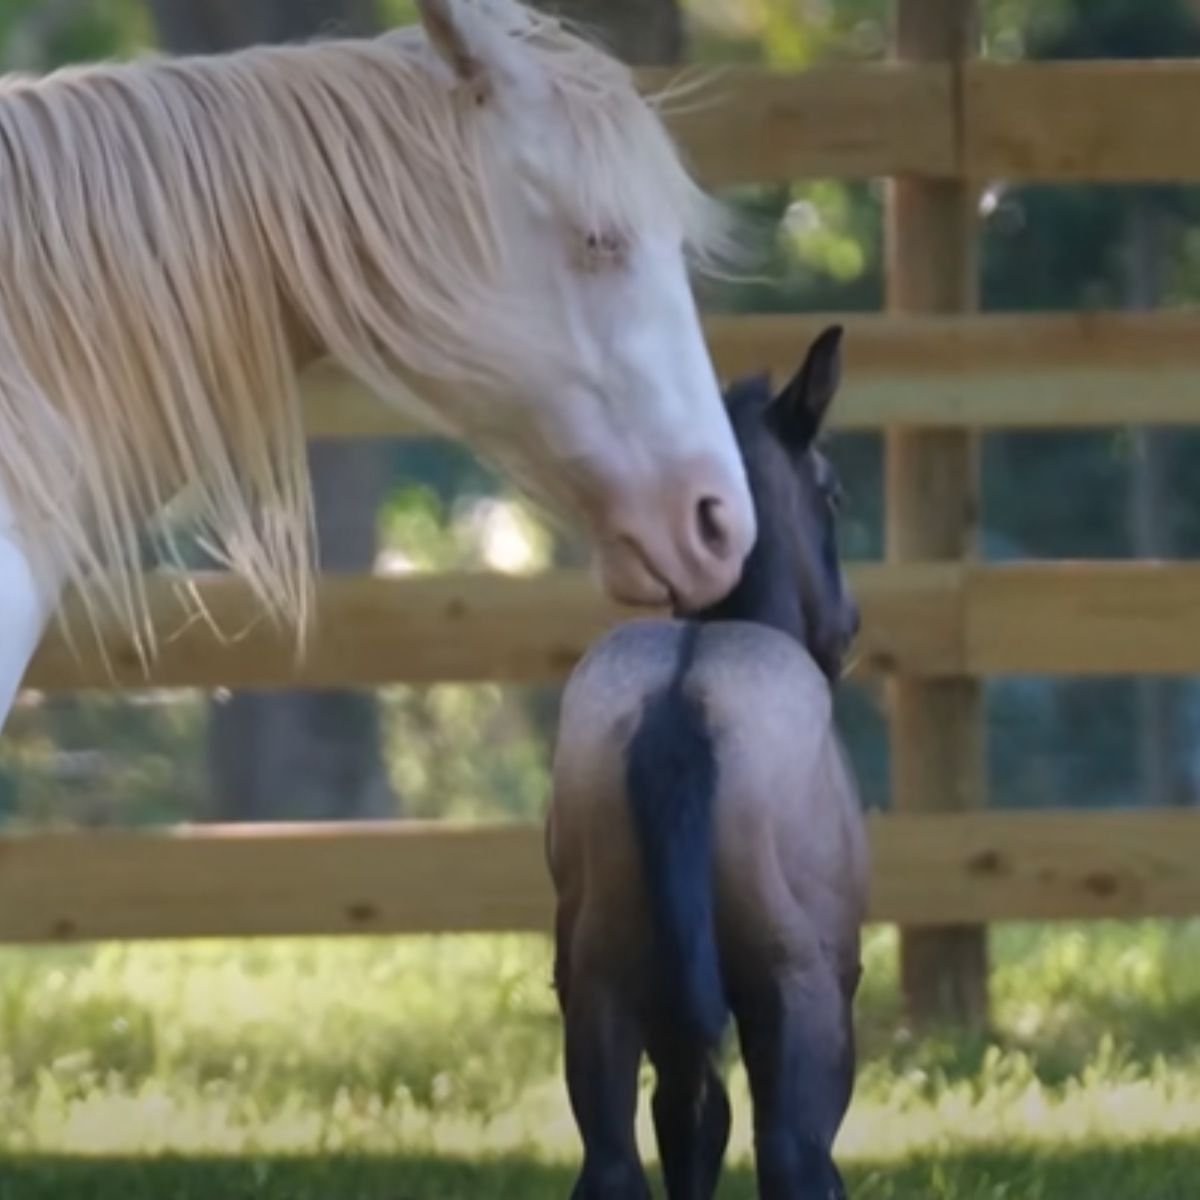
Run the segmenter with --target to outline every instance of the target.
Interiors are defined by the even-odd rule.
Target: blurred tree
[[[0,68],[9,71],[42,71],[71,62],[92,60],[125,53],[147,40],[148,28],[143,0],[0,0]]]
[[[282,42],[331,33],[369,33],[376,27],[377,17],[374,0],[148,0],[162,45],[174,53],[218,52],[256,43]]]
[[[38,3],[8,4],[0,8],[0,26],[3,30],[3,50],[0,63],[4,70],[27,70],[42,69],[52,64],[96,57],[110,52],[130,39],[135,29],[140,33],[144,15],[139,0],[111,0],[99,4],[92,0],[42,0]]]
[[[1001,309],[1156,308],[1173,289],[1172,263],[1187,262],[1186,241],[1200,215],[1200,192],[1193,188],[1069,186],[996,189],[985,240],[985,305]],[[1180,457],[1197,467],[1197,438],[1140,429],[1129,436],[1011,435],[988,440],[986,508],[992,530],[1013,536],[1026,554],[1169,556],[1179,552],[1190,506],[1187,490],[1171,490]],[[1190,773],[1181,753],[1180,683],[1151,679],[1132,684],[1068,681],[1058,685],[1059,743],[1087,747],[1106,768],[1095,781],[1094,801],[1127,802],[1132,791],[1145,803],[1177,802],[1191,791]],[[1022,13],[1025,25],[1016,41],[1030,58],[1051,59],[1172,57],[1200,53],[1200,27],[1195,6],[1185,0],[1165,0],[1150,6],[1131,0],[1056,0]],[[1116,711],[1140,730],[1137,740],[1098,737],[1103,713]],[[1019,708],[1003,701],[1007,683],[993,686],[1000,721],[1022,721]],[[1043,723],[1029,734],[1044,738]]]
[[[631,65],[664,65],[681,62],[685,52],[685,33],[682,13],[676,0],[540,0],[538,7],[576,23],[598,35],[598,40],[612,52]]]
[[[345,690],[237,693],[210,703],[209,756],[215,817],[224,820],[250,820],[356,818],[389,815],[396,808],[382,757],[379,707],[374,693]],[[375,0],[150,0],[149,6],[163,46],[176,53],[216,52],[259,42],[283,41],[336,32],[367,33],[376,26]],[[377,516],[387,485],[387,455],[381,445],[325,442],[309,448],[315,498],[319,564],[326,571],[369,571],[375,558]]]

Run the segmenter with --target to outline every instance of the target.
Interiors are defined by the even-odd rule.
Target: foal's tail
[[[716,760],[702,705],[685,691],[685,678],[693,660],[700,627],[691,623],[686,628],[674,676],[668,686],[648,700],[627,754],[626,786],[642,860],[664,997],[690,1034],[711,1045],[718,1042],[729,1016],[716,939],[713,882],[713,830],[717,775]]]

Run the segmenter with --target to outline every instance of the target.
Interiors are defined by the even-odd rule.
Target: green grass
[[[541,938],[496,938],[177,944],[0,953],[0,1200],[137,1200],[144,1197],[289,1200],[442,1200],[566,1196],[578,1146],[559,1080],[558,1026],[549,979],[548,947]],[[1062,1196],[1156,1200],[1200,1194],[1200,923],[1014,928],[993,935],[995,1028],[988,1038],[913,1038],[902,1025],[896,991],[894,934],[875,930],[867,940],[866,975],[859,1007],[861,1076],[838,1151],[857,1200],[1034,1200]],[[736,1064],[731,1072],[736,1118],[725,1198],[752,1197],[745,1081]]]
[[[0,1165],[0,1200],[58,1200],[75,1196],[101,1200],[407,1200],[565,1200],[574,1177],[568,1166],[509,1156],[475,1159],[415,1155],[395,1158],[378,1157],[264,1158],[248,1162],[228,1159],[154,1160],[41,1159]],[[990,1151],[911,1159],[899,1165],[850,1163],[846,1180],[854,1200],[1050,1200],[1065,1196],[1082,1200],[1194,1200],[1200,1173],[1200,1146],[1183,1140],[1136,1148],[1089,1148],[1052,1153]],[[751,1172],[743,1166],[730,1171],[721,1191],[722,1200],[752,1200],[755,1194]]]

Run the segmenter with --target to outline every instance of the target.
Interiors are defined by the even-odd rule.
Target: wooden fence
[[[897,0],[896,58],[885,65],[786,74],[740,67],[719,80],[715,103],[674,122],[701,176],[713,186],[814,177],[892,177],[888,206],[889,315],[847,319],[847,382],[840,426],[887,433],[888,561],[853,572],[865,611],[861,670],[889,678],[896,812],[872,821],[874,917],[903,924],[907,967],[934,982],[912,994],[921,1011],[977,1019],[983,1008],[982,924],[998,920],[1200,913],[1200,815],[1174,812],[997,814],[984,810],[978,681],[1003,673],[1166,674],[1200,673],[1200,565],[1087,562],[986,565],[971,561],[975,435],[988,430],[1200,423],[1200,315],[973,316],[976,190],[990,180],[1095,181],[1200,180],[1200,144],[1183,116],[1200,110],[1200,62],[1006,65],[972,61],[974,5],[965,0]],[[537,829],[382,824],[375,826],[224,828],[145,834],[17,836],[0,841],[0,940],[25,941],[113,937],[548,928],[548,894]],[[239,584],[218,576],[199,581],[222,626],[245,635],[220,646],[198,625],[167,641],[151,679],[141,676],[132,648],[112,639],[112,676],[91,656],[77,661],[53,632],[40,649],[26,682],[36,688],[378,685],[397,681],[561,679],[590,640],[622,615],[578,574],[537,577],[325,578],[320,589],[320,634],[300,668]],[[711,347],[725,376],[768,366],[787,371],[824,317],[751,316],[710,320]],[[308,381],[307,400],[312,436],[405,435],[413,429],[328,369]],[[155,601],[166,629],[173,628],[172,592],[163,582]]]

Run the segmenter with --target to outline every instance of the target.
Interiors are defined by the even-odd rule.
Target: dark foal
[[[752,1090],[759,1192],[767,1200],[834,1200],[845,1192],[830,1152],[851,1096],[855,1061],[851,1020],[866,890],[865,841],[857,791],[833,725],[831,692],[859,619],[843,582],[835,543],[836,480],[814,444],[840,375],[840,330],[834,327],[818,337],[798,375],[774,398],[763,378],[733,385],[726,400],[754,494],[760,535],[738,587],[721,605],[689,620],[631,620],[598,642],[573,674],[564,697],[547,831],[547,857],[558,896],[555,979],[564,1021],[567,1085],[585,1149],[575,1200],[645,1200],[650,1194],[634,1140],[638,1071],[645,1051],[656,1069],[653,1117],[669,1200],[707,1200],[714,1194],[728,1139],[731,1108],[714,1059],[732,1012]]]

